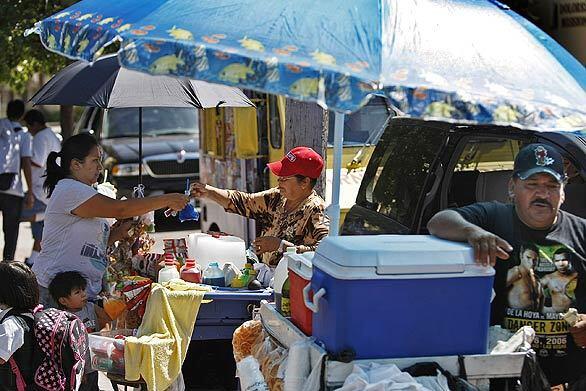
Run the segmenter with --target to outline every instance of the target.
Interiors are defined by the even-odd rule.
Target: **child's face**
[[[74,288],[71,292],[69,296],[65,297],[59,299],[59,303],[65,308],[70,311],[74,312],[79,311],[84,308],[87,303],[87,297],[86,290],[81,288]]]

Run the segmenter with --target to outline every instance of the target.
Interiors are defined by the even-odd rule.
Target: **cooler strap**
[[[459,378],[464,379],[462,380],[467,380],[467,374],[465,364],[465,357],[461,355],[458,356],[459,371],[459,375],[458,373]]]

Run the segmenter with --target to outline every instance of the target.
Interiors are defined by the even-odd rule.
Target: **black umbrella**
[[[231,107],[254,107],[253,103],[237,88],[184,78],[175,78],[167,76],[155,76],[121,68],[115,55],[102,57],[93,63],[78,61],[71,64],[59,72],[40,89],[30,100],[35,105],[54,104],[99,107],[104,109],[137,107],[139,111],[139,161],[142,161],[142,107],[192,107],[196,108]],[[139,180],[142,184],[142,164],[139,164]]]

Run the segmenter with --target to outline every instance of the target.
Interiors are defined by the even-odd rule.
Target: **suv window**
[[[197,108],[151,107],[145,107],[142,112],[143,135],[148,136],[194,134],[199,134]],[[139,120],[139,108],[118,108],[116,109],[110,109],[106,111],[102,134],[102,138],[135,137],[138,135]]]
[[[413,125],[394,123],[391,129],[387,129],[382,136],[372,157],[362,187],[366,186],[365,191],[360,191],[368,208],[385,215],[408,227],[412,225],[413,219],[416,213],[418,202],[433,162],[442,145],[447,131],[430,126],[424,127]]]
[[[461,207],[476,202],[497,200],[503,202],[508,202],[507,185],[513,169],[515,156],[523,145],[522,140],[503,138],[475,137],[466,141],[460,153],[452,173],[448,189],[447,202],[447,207]]]
[[[481,171],[479,172],[506,170],[513,170],[514,159],[521,146],[521,140],[501,139],[484,139],[480,138],[469,140],[466,144],[458,160],[455,171]]]

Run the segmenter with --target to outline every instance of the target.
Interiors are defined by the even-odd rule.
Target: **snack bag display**
[[[153,279],[156,279],[158,270],[158,265],[164,258],[164,254],[160,253],[148,253],[144,254],[140,253],[133,256],[132,259],[132,267],[136,273],[141,276]]]
[[[152,280],[143,277],[135,276],[130,276],[123,279],[121,292],[126,308],[124,316],[119,318],[119,322],[124,324],[124,328],[138,328],[142,320],[146,307],[146,303],[150,294]],[[118,327],[122,327],[119,323]]]
[[[180,238],[178,239],[163,239],[164,249],[164,253],[173,255],[176,259],[183,260],[187,259],[188,250],[186,240],[185,238]]]

